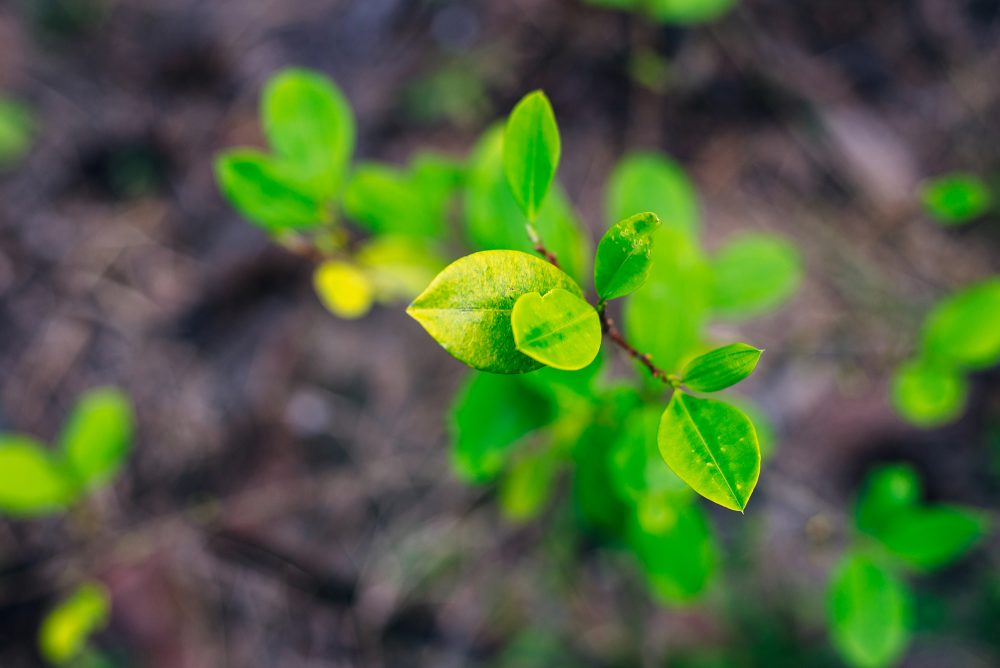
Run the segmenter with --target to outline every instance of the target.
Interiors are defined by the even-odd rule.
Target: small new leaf
[[[953,421],[959,417],[965,405],[968,392],[968,382],[962,373],[945,364],[936,364],[923,360],[913,360],[902,365],[895,372],[892,380],[891,391],[892,404],[899,414],[913,424],[925,428],[939,426]]]
[[[436,341],[457,359],[474,368],[495,373],[524,373],[540,368],[541,364],[517,349],[511,325],[511,313],[517,300],[524,294],[532,292],[543,294],[559,287],[582,298],[582,290],[569,276],[549,263],[522,251],[497,251],[475,252],[448,265],[409,306],[407,313],[419,322]]]
[[[552,183],[560,157],[561,146],[558,128],[551,105],[543,92],[536,91],[524,97],[514,108],[509,117],[504,134],[503,161],[504,171],[515,199],[529,221],[534,221]]]
[[[968,223],[987,212],[992,204],[992,199],[989,187],[978,177],[972,174],[954,173],[934,179],[922,185],[920,199],[927,213],[939,223],[945,226],[956,226]]]
[[[90,391],[80,399],[69,419],[60,439],[60,447],[67,464],[82,488],[91,488],[113,477],[123,464],[131,448],[133,419],[131,404],[127,397],[119,391],[111,388],[104,388]]]
[[[690,389],[703,392],[716,392],[734,385],[752,374],[763,351],[744,343],[734,343],[716,349],[697,357],[688,364],[682,374],[682,382]]]
[[[86,647],[89,637],[107,624],[111,599],[106,589],[98,583],[88,583],[81,586],[70,596],[49,613],[43,621],[39,634],[39,648],[43,656],[50,662],[57,665],[67,664],[79,657]]]
[[[63,464],[39,443],[29,438],[15,435],[0,435],[0,512],[16,516],[37,516],[55,512],[63,509],[73,501],[75,488],[72,477],[67,473]]]
[[[742,411],[721,401],[696,398],[678,390],[673,395],[661,418],[658,436],[660,452],[667,465],[685,482],[704,497],[724,507],[742,512],[756,485],[760,469],[760,451],[754,426]]]
[[[598,314],[590,304],[575,294],[557,287],[543,296],[536,292],[524,294],[515,303],[511,316],[511,323],[516,346],[519,351],[548,366],[563,370],[577,370],[588,366],[599,353],[602,333]]]
[[[595,285],[598,296],[603,300],[618,298],[629,294],[644,284],[650,272],[653,240],[653,232],[661,223],[655,213],[639,213],[615,224],[604,235],[598,245],[595,262]]]
[[[925,357],[933,361],[971,369],[979,369],[989,367],[1000,361],[1000,279],[992,278],[961,290],[939,303],[927,317],[923,330],[923,352]]]
[[[350,263],[339,261],[326,261],[317,267],[314,273],[314,288],[324,306],[333,314],[346,319],[355,319],[364,316],[371,308],[374,297],[374,287],[366,273]]]
[[[223,195],[243,216],[272,233],[314,227],[323,221],[325,216],[322,206],[317,199],[306,193],[307,189],[292,169],[285,164],[258,151],[241,149],[228,152],[220,156],[215,163],[216,178]]]

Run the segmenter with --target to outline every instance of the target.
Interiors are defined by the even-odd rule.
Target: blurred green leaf
[[[643,528],[634,517],[629,526],[628,544],[644,570],[648,584],[657,598],[669,603],[686,603],[692,601],[706,590],[716,569],[718,559],[716,546],[703,509],[695,503],[686,502],[673,505],[663,505],[663,512],[667,517],[658,531],[653,532]]]
[[[26,155],[32,144],[35,129],[31,111],[22,103],[12,99],[0,97],[0,171],[18,162]]]
[[[548,399],[520,377],[478,373],[474,373],[469,376],[453,402],[450,413],[450,421],[452,440],[452,464],[459,477],[470,482],[484,482],[493,478],[502,470],[512,446],[526,436],[549,423],[554,417],[552,407]]]
[[[644,406],[632,412],[624,419],[617,439],[613,442],[609,464],[614,488],[622,498],[637,504],[644,499],[652,498],[656,504],[670,506],[669,499],[685,500],[691,496],[691,489],[664,464],[657,441],[659,424],[662,412],[658,406]]]
[[[61,460],[54,456],[41,444],[27,437],[10,434],[0,434],[0,511],[8,515],[30,517],[61,511],[74,500],[76,492],[74,481]]]
[[[974,369],[990,367],[1000,361],[1000,278],[991,278],[966,288],[941,301],[928,315],[922,332],[924,356],[932,361]]]
[[[87,392],[81,397],[69,418],[60,438],[60,447],[62,454],[81,487],[90,489],[112,478],[122,467],[131,449],[133,428],[133,413],[130,399],[119,390],[112,388],[101,388]]]
[[[718,19],[736,4],[737,0],[639,0],[647,3],[647,10],[654,19],[664,23],[691,24],[705,23]]]
[[[261,114],[265,133],[271,146],[276,153],[295,168],[309,186],[309,194],[318,199],[331,199],[339,195],[354,147],[355,137],[355,124],[350,105],[339,89],[331,80],[319,73],[301,69],[288,69],[279,73],[268,82],[262,95]]]
[[[598,245],[595,263],[595,286],[599,297],[603,300],[618,298],[633,292],[645,283],[651,268],[651,253],[653,241],[653,231],[661,224],[654,213],[638,213],[613,225],[604,235]]]
[[[921,187],[920,198],[927,214],[941,224],[948,226],[960,225],[971,221],[987,212],[992,204],[992,197],[989,188],[984,181],[975,175],[962,173],[953,173],[927,181]]]
[[[968,392],[968,383],[961,373],[943,365],[936,365],[927,361],[918,359],[909,361],[897,368],[893,376],[891,388],[892,404],[899,414],[913,424],[924,428],[942,425],[953,421],[960,416],[965,406]]]
[[[743,343],[734,343],[713,350],[697,357],[688,363],[681,375],[682,382],[690,389],[702,392],[716,392],[734,385],[752,374],[763,351]]]
[[[632,153],[623,158],[614,169],[609,179],[607,197],[607,218],[612,221],[622,220],[640,212],[653,212],[658,216],[665,228],[684,231],[694,238],[699,228],[699,209],[695,190],[683,169],[676,163],[657,153]]]
[[[70,596],[62,602],[45,617],[40,630],[39,645],[42,656],[51,663],[59,665],[68,664],[82,654],[91,635],[102,628],[107,624],[110,608],[110,598],[105,588],[98,583],[88,583],[81,586]]]
[[[314,289],[325,308],[338,317],[346,319],[355,319],[366,315],[371,309],[375,294],[375,288],[367,274],[352,263],[337,260],[329,260],[318,265],[313,274]]]
[[[662,416],[658,436],[659,449],[664,460],[678,477],[707,499],[732,510],[743,511],[756,485],[760,470],[760,451],[753,425],[739,409],[718,400],[695,398],[677,389]]]
[[[868,474],[862,486],[855,508],[855,522],[859,530],[869,533],[878,533],[903,511],[917,506],[920,502],[922,491],[922,486],[916,470],[908,464],[893,464],[880,467]]]
[[[534,450],[515,457],[501,481],[499,493],[499,503],[505,517],[511,521],[522,522],[533,518],[542,512],[553,491],[554,478],[557,471],[557,460],[551,451],[543,448]]]
[[[761,314],[774,310],[791,297],[798,288],[802,277],[801,261],[796,248],[779,236],[755,233],[743,235],[727,243],[712,260],[713,291],[712,300],[713,309],[717,315],[730,318],[742,318]]]
[[[551,105],[542,91],[535,91],[524,97],[513,109],[508,119],[503,137],[503,166],[507,181],[515,200],[530,222],[535,220],[552,183],[559,162],[561,149],[559,131]]]
[[[911,595],[904,583],[880,566],[861,554],[847,554],[836,568],[828,589],[828,621],[834,645],[847,662],[859,668],[876,668],[892,665],[901,657],[909,643],[912,612]]]
[[[293,169],[286,164],[258,151],[246,149],[223,152],[215,162],[216,179],[224,196],[242,215],[271,233],[315,227],[326,220],[328,215],[319,201],[306,193],[307,188]]]
[[[524,294],[532,292],[546,293],[555,288],[561,288],[582,297],[582,290],[569,276],[549,263],[529,254],[516,251],[483,251],[459,259],[445,268],[413,302],[406,312],[416,320],[454,357],[474,368],[495,373],[522,373],[539,368],[541,364],[517,350],[511,326],[511,312],[516,301]]]
[[[600,321],[594,308],[582,298],[564,289],[556,288],[544,294],[533,292],[520,295],[511,312],[511,324],[517,350],[550,367],[569,371],[582,369],[590,364],[596,357],[600,349],[602,336]]]
[[[485,250],[505,249],[535,252],[526,232],[524,218],[510,191],[504,175],[502,162],[503,140],[503,126],[495,126],[484,134],[474,149],[469,161],[465,199],[465,231],[469,241],[476,248]],[[535,226],[547,248],[557,256],[563,269],[579,282],[583,282],[589,264],[591,243],[589,235],[584,232],[566,196],[555,182],[539,211]]]
[[[389,302],[399,299],[411,299],[421,292],[446,265],[441,253],[429,241],[404,235],[381,235],[367,241],[358,249],[355,258],[359,266],[363,268],[371,281],[377,299],[382,302]]]
[[[988,527],[987,521],[981,513],[960,507],[947,505],[937,505],[929,507],[921,507],[904,510],[884,526],[877,534],[877,538],[892,555],[914,568],[929,571],[943,567],[961,557],[979,542],[985,535]]]

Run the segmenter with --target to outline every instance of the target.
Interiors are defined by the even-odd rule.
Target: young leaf
[[[598,296],[604,301],[624,296],[636,290],[644,284],[649,274],[654,230],[661,224],[655,213],[640,213],[615,223],[604,235],[598,245],[595,263],[595,285]]]
[[[930,363],[924,360],[912,360],[899,367],[895,372],[892,380],[891,393],[892,404],[899,414],[914,425],[926,428],[943,425],[953,421],[960,416],[964,408],[968,392],[968,383],[963,374],[946,365]]]
[[[69,467],[82,488],[89,489],[113,477],[122,466],[131,448],[133,425],[132,406],[127,396],[112,387],[89,391],[80,399],[69,418],[60,438],[60,449]]]
[[[412,303],[407,310],[443,348],[457,359],[476,369],[497,373],[523,373],[539,368],[541,364],[517,350],[511,326],[511,312],[520,295],[532,292],[545,293],[560,287],[582,298],[582,290],[570,277],[549,263],[529,254],[516,251],[483,251],[459,259],[446,267]]]
[[[989,187],[978,177],[972,174],[954,173],[931,180],[921,186],[920,199],[928,215],[944,226],[955,226],[965,224],[986,213],[990,208],[992,199]]]
[[[39,634],[39,648],[43,657],[50,662],[57,665],[68,664],[79,656],[84,650],[90,636],[107,624],[110,606],[110,599],[107,590],[98,583],[88,583],[79,587],[72,595],[62,602],[46,616],[42,623]]]
[[[657,215],[666,229],[677,230],[687,233],[692,240],[696,236],[699,224],[699,208],[694,188],[684,171],[678,164],[658,154],[652,153],[634,153],[627,156],[615,167],[609,179],[607,198],[607,217],[609,221],[619,221],[641,211],[650,211]]]
[[[502,470],[512,446],[526,436],[549,423],[554,416],[551,403],[522,377],[479,373],[472,373],[457,394],[451,407],[450,422],[452,443],[451,458],[453,468],[458,476],[467,482],[484,482],[493,478]]]
[[[668,406],[662,416],[658,436],[658,441],[661,455],[670,468],[699,494],[724,507],[742,512],[756,485],[760,469],[760,452],[754,427],[747,417],[738,409],[720,401],[695,398],[679,390],[674,393]]]
[[[907,564],[921,570],[930,571],[947,565],[960,557],[977,544],[986,534],[988,524],[985,517],[980,513],[957,506],[940,505],[926,508],[913,508],[900,513],[877,532],[876,536],[889,552]]]
[[[1000,278],[992,278],[960,291],[939,303],[925,320],[923,331],[923,344],[924,356],[933,361],[974,369],[986,368],[1000,362]]]
[[[17,101],[0,97],[0,171],[20,160],[28,151],[32,142],[34,131],[34,123],[27,107]]]
[[[528,219],[534,222],[551,185],[560,157],[561,150],[559,132],[551,105],[543,92],[536,91],[524,97],[514,108],[509,117],[503,138],[503,161],[504,171],[513,196]]]
[[[346,319],[355,319],[364,316],[371,308],[374,296],[374,287],[366,273],[350,263],[332,260],[324,262],[316,268],[313,279],[315,290],[324,306],[333,314]]]
[[[310,194],[320,199],[331,199],[339,193],[354,146],[355,136],[354,118],[349,103],[335,84],[321,74],[300,69],[288,69],[269,80],[262,97],[261,114],[265,133],[274,151],[298,170],[309,183]]]
[[[30,438],[14,435],[0,435],[0,512],[10,515],[27,517],[43,515],[61,510],[74,500],[76,486],[62,463],[50,454],[43,446]]]
[[[903,512],[917,506],[920,501],[922,486],[918,475],[914,468],[907,464],[895,464],[880,467],[867,476],[860,492],[855,509],[855,523],[859,530],[875,535]]]
[[[715,349],[692,360],[684,369],[681,380],[690,389],[703,392],[716,392],[734,385],[752,374],[763,351],[743,343],[734,343]]]
[[[730,318],[742,318],[768,312],[783,304],[797,289],[802,277],[801,261],[796,248],[779,236],[766,234],[746,234],[727,243],[712,260],[712,269],[714,286],[712,301],[713,308],[718,315]]]
[[[224,153],[215,162],[216,179],[224,196],[242,215],[271,233],[314,227],[325,220],[326,215],[319,201],[306,193],[306,188],[299,177],[285,164],[257,151],[240,149]]]
[[[516,302],[511,313],[511,325],[517,350],[546,365],[560,370],[579,370],[589,365],[596,357],[600,349],[602,334],[598,314],[592,306],[580,297],[566,290],[557,288],[550,291],[543,296],[536,292],[523,294]]]
[[[900,658],[909,643],[912,612],[911,596],[904,583],[874,562],[860,554],[849,554],[838,565],[830,582],[828,590],[828,622],[835,647],[850,664],[859,668],[877,668],[892,665]]]

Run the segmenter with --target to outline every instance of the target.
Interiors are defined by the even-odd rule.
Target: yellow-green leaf
[[[413,302],[407,310],[447,352],[471,367],[496,373],[523,373],[539,368],[542,364],[518,351],[511,326],[511,313],[517,300],[523,295],[531,292],[546,293],[559,287],[581,297],[582,290],[568,275],[544,260],[520,251],[484,251],[461,258],[445,268]]]
[[[131,403],[126,395],[113,388],[101,388],[89,392],[80,399],[69,418],[60,440],[61,451],[69,467],[83,488],[91,488],[113,477],[124,463],[132,446],[133,415]]]
[[[0,513],[16,516],[37,516],[61,511],[75,499],[76,484],[61,460],[55,457],[39,443],[27,437],[15,435],[0,435]]]
[[[318,266],[314,273],[314,288],[324,306],[333,314],[346,319],[355,319],[364,316],[371,308],[374,296],[374,287],[365,272],[350,263],[330,260]]]
[[[706,498],[729,509],[743,511],[756,485],[760,470],[760,451],[754,426],[742,411],[721,401],[696,398],[676,390],[661,419],[658,440],[661,455],[677,476]]]
[[[543,296],[536,292],[523,294],[516,302],[511,313],[511,324],[517,350],[548,366],[563,370],[579,370],[589,365],[597,355],[600,349],[602,333],[598,315],[594,308],[579,296],[564,289],[558,288],[550,291]]]
[[[641,287],[648,277],[651,266],[651,255],[654,230],[661,225],[655,213],[638,213],[613,225],[604,235],[598,245],[595,263],[595,285],[598,296],[604,300],[622,297]]]
[[[509,116],[504,135],[503,156],[504,171],[514,197],[528,219],[534,221],[552,183],[560,157],[561,150],[559,132],[551,105],[543,92],[536,91],[524,97],[515,107]]]
[[[78,657],[85,649],[90,636],[107,624],[110,608],[110,598],[106,589],[98,583],[88,583],[81,586],[47,615],[43,621],[39,634],[39,648],[43,656],[50,662],[57,665],[66,664]]]
[[[716,349],[695,358],[684,369],[681,380],[690,389],[703,392],[715,392],[730,387],[752,374],[763,351],[743,343],[734,343]]]
[[[553,480],[557,471],[557,460],[550,449],[539,449],[521,455],[514,460],[501,481],[499,493],[499,504],[506,518],[515,522],[522,522],[537,516],[544,508],[553,491]]]
[[[892,404],[899,414],[915,425],[927,428],[942,425],[953,421],[960,416],[964,408],[968,392],[968,383],[962,373],[946,365],[933,363],[923,360],[913,360],[902,365],[896,370],[892,380],[891,391]]]

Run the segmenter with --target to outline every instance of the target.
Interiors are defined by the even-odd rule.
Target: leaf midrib
[[[678,403],[697,433],[698,437],[712,461],[719,475],[723,479],[730,494],[735,503],[742,509],[744,507],[735,493],[728,479],[723,472],[719,463],[703,435],[698,425],[694,420],[689,410],[683,400],[684,394],[678,394]]]

